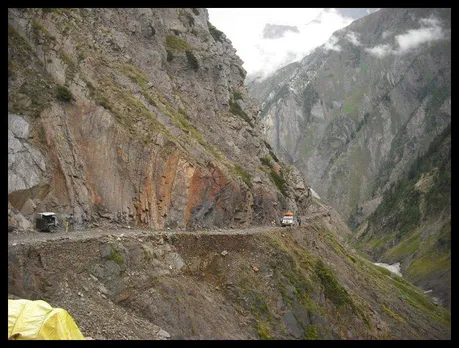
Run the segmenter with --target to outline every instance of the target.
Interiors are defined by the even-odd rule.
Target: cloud
[[[246,8],[242,9],[232,8],[209,8],[209,21],[220,30],[224,32],[231,41],[239,56],[244,62],[243,66],[249,74],[259,73],[266,75],[288,64],[302,59],[316,48],[326,43],[334,32],[350,24],[352,20],[344,17],[334,9],[310,8]],[[286,32],[283,37],[273,40],[263,38],[263,31],[267,23],[275,25],[286,25],[298,28],[298,33],[290,31]]]
[[[342,49],[338,44],[337,46],[338,38],[335,36],[331,36],[329,40],[324,44],[323,48],[326,50],[333,50],[338,52],[342,50]]]
[[[350,32],[346,34],[346,38],[353,44],[356,46],[361,46],[361,44],[357,36],[359,36],[354,32]]]
[[[420,20],[421,23],[428,26],[418,29],[414,29],[408,30],[407,34],[397,35],[395,39],[399,47],[397,51],[401,54],[414,49],[424,43],[432,41],[438,40],[444,37],[443,31],[438,20],[434,18],[425,18]]]
[[[424,18],[420,19],[420,23],[427,26],[432,27],[440,27],[440,22],[437,18],[433,17],[429,17],[431,18]]]
[[[382,38],[385,39],[392,34],[392,31],[390,30],[386,30],[388,31],[384,31],[382,34]]]
[[[365,50],[376,57],[381,58],[390,54],[404,54],[415,49],[425,43],[441,39],[445,37],[445,34],[438,19],[434,17],[427,18],[421,18],[419,21],[421,27],[417,29],[409,29],[405,34],[396,35],[394,39],[397,47],[395,48],[389,44],[378,45],[372,48],[365,48]],[[382,36],[385,38],[393,33],[390,31],[385,31]]]
[[[390,44],[381,44],[383,45],[379,45],[372,47],[374,48],[365,48],[365,51],[369,52],[370,54],[379,58],[382,58],[390,54],[394,53],[394,52]]]

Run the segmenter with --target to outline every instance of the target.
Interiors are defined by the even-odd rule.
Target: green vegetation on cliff
[[[440,135],[433,140],[427,151],[413,162],[404,179],[398,181],[385,192],[382,202],[375,211],[360,228],[358,240],[356,244],[361,250],[365,250],[370,253],[376,258],[380,257],[388,263],[399,262],[405,262],[403,271],[407,278],[415,282],[422,282],[433,277],[443,277],[444,281],[448,281],[451,265],[451,228],[450,224],[451,206],[451,129],[449,124]]]

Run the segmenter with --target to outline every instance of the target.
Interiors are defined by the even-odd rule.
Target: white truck
[[[293,226],[295,225],[294,216],[293,218],[293,213],[289,212],[285,213],[281,220],[281,226],[284,227],[289,226]]]

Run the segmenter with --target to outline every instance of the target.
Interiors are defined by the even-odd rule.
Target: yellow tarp
[[[40,300],[33,301],[24,299],[16,300],[12,300],[8,299],[8,339],[25,340],[83,340],[85,339],[73,319],[66,310],[59,308],[53,308],[47,302]]]

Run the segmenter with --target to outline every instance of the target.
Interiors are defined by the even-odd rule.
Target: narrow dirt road
[[[78,230],[71,232],[58,231],[53,233],[37,232],[30,232],[17,234],[13,232],[8,234],[8,246],[15,246],[19,244],[23,245],[28,244],[42,243],[51,240],[83,240],[97,238],[109,235],[121,237],[126,235],[139,237],[153,234],[151,233],[168,235],[173,234],[193,234],[228,235],[249,234],[260,233],[266,231],[283,228],[279,226],[258,226],[241,229],[229,229],[219,228],[204,230],[172,230],[168,229],[162,230],[130,228],[113,225],[112,227],[108,227]],[[309,220],[322,216],[327,216],[328,211],[302,216],[302,226],[305,226]],[[283,227],[287,230],[294,227]]]

